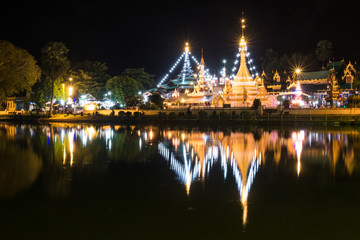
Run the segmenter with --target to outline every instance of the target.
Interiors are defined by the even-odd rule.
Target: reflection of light
[[[243,208],[243,224],[247,224],[248,207],[248,203],[247,203],[250,190],[261,161],[261,152],[258,157],[256,147],[252,159],[250,162],[244,162],[244,159],[235,159],[235,156],[239,156],[239,151],[243,151],[245,150],[235,149],[230,150],[233,146],[228,144],[224,147],[219,139],[212,139],[213,135],[206,135],[206,134],[192,138],[187,137],[186,133],[181,133],[180,137],[182,140],[182,148],[181,155],[183,159],[183,163],[174,156],[181,154],[177,151],[175,144],[178,140],[178,138],[174,137],[167,143],[172,144],[172,149],[165,146],[165,144],[160,142],[158,146],[159,153],[168,161],[170,162],[170,168],[176,173],[180,180],[184,185],[188,196],[190,193],[191,184],[198,178],[206,179],[204,178],[209,175],[209,171],[213,168],[215,162],[220,160],[222,170],[224,173],[224,181],[227,176],[228,165],[232,170],[240,197],[240,202]],[[204,153],[204,155],[196,151],[200,148]],[[203,156],[203,159],[198,159],[199,154]],[[249,167],[239,168],[244,164]],[[175,151],[170,153],[170,149]],[[242,173],[241,171],[247,171]],[[201,143],[199,147],[199,142]]]
[[[305,138],[304,130],[302,130],[298,132],[293,132],[292,135],[292,139],[294,143],[295,141],[295,151],[297,159],[297,176],[301,175],[300,174],[301,168],[301,156],[303,144],[303,142]]]
[[[185,186],[186,192],[189,196],[191,184],[197,177],[199,173],[200,169],[200,162],[197,162],[199,163],[193,165],[191,164],[192,160],[187,157],[187,153],[185,145],[183,145],[183,149],[182,153],[184,162],[183,164],[175,157],[173,153],[170,154],[170,150],[162,143],[159,143],[158,146],[159,153],[167,160],[170,160],[170,168],[175,171],[175,172],[179,178],[179,179]]]
[[[92,138],[96,136],[96,131],[94,127],[92,125],[91,127],[87,127],[85,130],[86,134],[89,138],[90,142],[92,139]]]
[[[153,132],[154,131],[150,130],[149,135],[150,140],[154,139],[153,138]]]
[[[65,165],[66,161],[66,152],[65,145],[63,142],[63,165]]]
[[[181,138],[183,142],[185,139],[185,133],[181,133]]]
[[[105,131],[105,138],[106,144],[109,150],[113,149],[112,148],[112,140],[114,132],[114,130],[110,128],[106,128]]]
[[[198,131],[174,131],[166,130],[162,136],[164,140],[158,144],[158,149],[159,153],[168,163],[170,167],[184,188],[184,192],[188,195],[192,194],[191,187],[197,181],[201,181],[205,184],[214,167],[218,167],[225,182],[233,180],[239,194],[239,203],[242,208],[243,225],[247,225],[249,214],[252,210],[248,206],[254,181],[261,164],[266,163],[268,157],[272,161],[277,164],[281,161],[294,160],[292,166],[292,172],[298,176],[305,169],[301,158],[306,149],[306,155],[310,154],[315,157],[319,154],[334,163],[330,166],[335,166],[337,159],[345,159],[345,164],[350,174],[354,166],[354,155],[351,149],[344,151],[340,148],[345,147],[349,144],[342,134],[332,135],[327,133],[309,132],[308,134],[303,130],[290,132],[290,137],[285,137],[277,131],[263,132],[259,140],[255,139],[252,133],[236,133],[225,134],[222,132],[212,132],[205,133]],[[313,147],[309,153],[306,148],[311,141],[317,149]],[[286,153],[289,157],[283,157]],[[342,157],[338,155],[343,153]],[[324,147],[319,148],[322,144]]]
[[[74,138],[74,132],[73,129],[69,135],[69,139],[70,155],[70,166],[74,165],[73,164],[73,158],[74,146],[73,142]]]
[[[146,130],[144,133],[144,141],[147,142],[148,140],[148,136]]]

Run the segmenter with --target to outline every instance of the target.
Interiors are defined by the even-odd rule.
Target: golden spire
[[[244,12],[242,12],[242,17],[241,21],[242,25],[242,36],[244,36],[245,23]]]
[[[246,43],[244,34],[245,24],[244,12],[242,12],[242,16],[241,23],[242,33],[240,41],[240,48],[244,49],[242,48],[246,47]]]
[[[185,44],[185,52],[188,53],[189,51],[189,44],[187,41]]]
[[[204,65],[203,51],[203,47],[201,50],[201,58],[200,65],[204,66],[205,64]]]
[[[205,68],[204,70],[205,65],[203,55],[203,48],[201,54],[201,59],[199,69],[199,76],[198,85],[204,85],[205,73]]]
[[[235,82],[238,81],[240,81],[252,79],[251,75],[247,67],[246,62],[247,46],[244,35],[245,22],[245,18],[243,16],[241,20],[242,26],[242,35],[240,41],[240,66],[237,74],[235,78]]]

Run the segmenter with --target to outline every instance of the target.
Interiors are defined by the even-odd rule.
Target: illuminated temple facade
[[[242,18],[242,35],[239,44],[240,65],[236,75],[231,79],[226,77],[225,72],[220,79],[210,76],[204,71],[205,65],[203,54],[198,68],[198,75],[196,75],[196,81],[194,81],[193,74],[184,74],[184,70],[193,73],[189,67],[189,63],[185,61],[184,67],[181,75],[186,77],[170,80],[168,84],[158,85],[157,90],[161,92],[164,99],[164,104],[169,108],[181,106],[225,107],[252,107],[255,99],[259,99],[263,107],[270,108],[276,108],[277,104],[276,97],[269,95],[265,87],[263,79],[256,74],[256,77],[250,74],[247,64],[247,42],[244,34],[245,20]],[[189,53],[189,45],[186,43],[184,55],[187,56]],[[191,81],[189,76],[192,76]]]
[[[245,19],[242,17],[242,32],[239,44],[239,51],[237,55],[240,59],[235,60],[234,65],[240,63],[238,67],[234,67],[230,76],[226,75],[225,61],[220,77],[211,76],[205,68],[205,62],[203,52],[200,63],[195,60],[199,68],[194,72],[191,68],[189,60],[195,56],[191,56],[189,43],[186,43],[184,52],[178,60],[153,91],[159,92],[165,100],[164,103],[167,108],[198,107],[216,107],[249,108],[253,107],[255,99],[260,100],[261,107],[274,109],[281,106],[285,106],[285,102],[290,102],[289,108],[320,108],[332,106],[340,107],[345,105],[349,96],[360,93],[354,83],[356,72],[356,68],[349,62],[346,64],[344,60],[337,62],[329,62],[328,66],[318,71],[305,72],[299,66],[292,75],[275,69],[270,73],[254,74],[255,67],[252,66],[252,61],[249,56],[246,36],[244,32],[245,28]],[[185,60],[183,68],[177,78],[172,79],[166,84],[162,84],[182,58]]]
[[[258,75],[254,78],[250,73],[246,63],[247,45],[243,30],[239,45],[240,55],[240,65],[237,73],[233,81],[231,86],[224,91],[223,98],[223,102],[230,105],[232,107],[245,107],[252,106],[255,99],[259,99],[264,106],[272,107],[271,103],[262,79]],[[244,19],[242,19],[242,29],[245,29]],[[276,105],[272,106],[276,108]]]

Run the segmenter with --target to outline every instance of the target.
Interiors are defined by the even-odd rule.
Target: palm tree
[[[322,62],[322,67],[324,67],[324,65],[325,61],[329,60],[332,55],[332,43],[328,40],[322,40],[320,41],[319,41],[316,48],[316,52],[315,53],[318,60]]]
[[[45,75],[49,77],[51,81],[51,86],[50,107],[49,116],[53,115],[52,114],[53,107],[54,85],[55,81],[65,73],[66,73],[70,66],[70,62],[67,57],[69,50],[63,42],[48,42],[42,50],[42,54],[41,58],[42,64],[42,69]]]

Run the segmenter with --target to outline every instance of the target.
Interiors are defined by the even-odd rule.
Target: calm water
[[[227,129],[146,126],[72,125],[16,125],[0,123],[0,239],[232,239],[236,238],[285,239],[321,239],[359,239],[360,209],[360,132],[355,129],[282,129],[274,130],[242,127]]]

